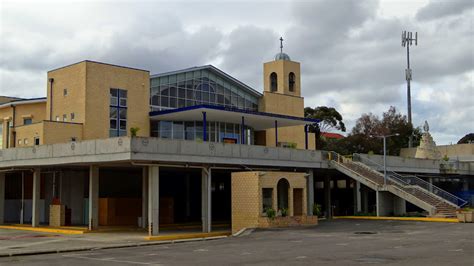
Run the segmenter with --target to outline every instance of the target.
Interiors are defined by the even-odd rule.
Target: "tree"
[[[308,107],[304,108],[304,114],[306,118],[310,118],[319,119],[320,123],[309,126],[309,132],[315,133],[315,141],[321,149],[324,146],[321,140],[321,132],[326,132],[332,129],[336,129],[345,132],[346,128],[341,114],[333,107],[320,106],[315,108]]]
[[[381,119],[377,116],[371,113],[362,115],[356,122],[356,124],[348,138],[348,141],[355,142],[352,144],[353,152],[367,153],[371,151],[381,154],[383,153],[383,142],[378,138],[371,137],[398,133],[400,136],[394,136],[387,139],[387,154],[392,155],[398,155],[401,148],[407,147],[409,137],[413,132],[414,140],[414,146],[418,146],[421,136],[421,130],[418,128],[414,129],[412,125],[408,123],[406,116],[398,112],[394,106],[391,106],[387,112],[384,112]]]
[[[382,154],[383,152],[383,141],[379,138],[371,137],[398,133],[400,136],[394,136],[387,139],[387,154],[392,155],[399,155],[400,149],[408,146],[408,138],[413,132],[414,138],[414,147],[418,146],[421,138],[421,132],[420,128],[413,128],[411,124],[409,124],[406,117],[397,111],[395,107],[391,106],[388,111],[383,113],[381,118],[371,113],[363,114],[357,121],[350,134],[345,138],[341,140],[335,140],[328,142],[325,148],[329,150],[333,150],[342,154],[363,153],[367,153],[372,152]]]
[[[458,141],[457,144],[474,143],[474,133],[471,133],[467,134]]]

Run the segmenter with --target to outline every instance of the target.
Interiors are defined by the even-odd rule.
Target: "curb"
[[[85,247],[64,249],[48,250],[29,251],[21,252],[14,252],[6,254],[0,254],[0,258],[3,257],[28,256],[33,255],[52,254],[63,253],[68,253],[80,251],[89,251],[105,249],[125,248],[130,247],[136,247],[157,245],[170,244],[190,242],[205,241],[211,241],[226,238],[229,236],[212,236],[214,237],[195,238],[189,239],[167,240],[151,242],[146,242],[132,243],[112,245],[105,246]]]
[[[454,223],[459,223],[458,219],[454,218],[440,218],[418,217],[387,217],[365,216],[336,216],[332,218],[335,219],[350,219],[371,220],[387,220],[406,221],[433,222]]]

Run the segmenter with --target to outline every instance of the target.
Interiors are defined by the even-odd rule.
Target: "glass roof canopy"
[[[196,105],[193,106],[168,110],[150,112],[150,119],[153,120],[180,121],[196,121],[203,120],[203,113],[206,112],[206,121],[218,121],[238,124],[242,123],[242,118],[245,125],[251,127],[255,130],[262,130],[275,128],[275,120],[278,128],[285,127],[303,125],[309,125],[319,123],[319,119],[304,118],[277,114],[245,110],[241,109],[210,105]]]

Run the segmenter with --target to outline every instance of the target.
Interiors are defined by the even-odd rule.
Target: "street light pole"
[[[384,164],[384,186],[386,186],[387,175],[386,172],[386,136],[383,136],[383,148]]]
[[[396,134],[386,135],[382,135],[378,136],[370,135],[370,137],[382,138],[383,140],[383,159],[384,177],[384,186],[386,186],[387,182],[387,168],[386,159],[386,139],[393,136],[397,136],[401,135],[398,133],[394,133]]]

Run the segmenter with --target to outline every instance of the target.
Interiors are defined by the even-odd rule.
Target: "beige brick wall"
[[[72,137],[75,137],[77,142],[78,141],[82,140],[82,124],[50,121],[44,121],[36,123],[28,125],[20,126],[16,128],[16,138],[17,140],[16,147],[34,146],[34,138],[38,137],[40,141],[39,145],[47,144],[62,143],[66,143],[71,141]]]
[[[19,127],[23,126],[24,118],[31,118],[33,123],[41,122],[45,118],[46,114],[46,102],[39,102],[41,103],[21,104],[15,106],[15,127]],[[13,107],[7,106],[0,109],[0,122],[3,126],[2,139],[2,145],[1,143],[0,148],[7,148],[6,138],[7,140],[7,122],[13,120]],[[17,146],[18,141],[13,142],[13,137],[10,137],[10,147]],[[11,129],[10,136],[13,136],[13,133],[16,129]]]
[[[232,193],[231,191],[232,198],[231,202],[232,212],[232,232],[235,233],[244,228],[254,228],[258,226],[260,198],[261,198],[259,186],[258,172],[235,172],[231,174]]]
[[[48,72],[48,78],[46,82],[47,86],[47,97],[48,99],[46,107],[46,120],[50,120],[50,107],[52,102],[52,113],[51,120],[56,120],[56,117],[59,117],[60,121],[63,121],[63,115],[67,115],[67,121],[71,122],[71,114],[73,112],[75,117],[72,122],[84,123],[85,119],[85,105],[86,97],[85,93],[86,83],[86,61],[77,63],[54,70]],[[54,78],[52,100],[51,97],[51,85],[49,81],[50,78]],[[64,95],[64,89],[67,89],[67,95]]]
[[[270,76],[273,71],[277,74],[277,92],[279,93],[296,96],[300,96],[301,94],[300,68],[300,63],[291,61],[278,60],[280,61],[271,61],[264,64],[264,91],[270,92]],[[295,78],[294,92],[289,92],[289,73],[292,72],[295,74]]]
[[[84,126],[84,139],[97,139],[109,137],[109,98],[110,88],[117,88],[127,90],[127,135],[131,127],[139,127],[138,136],[148,137],[150,132],[149,127],[149,113],[150,109],[149,105],[150,85],[149,72],[145,71],[91,62],[88,62],[87,66],[86,119]]]
[[[305,173],[289,172],[254,172],[232,172],[232,232],[235,233],[244,228],[253,228],[260,227],[263,215],[262,188],[273,188],[273,208],[277,211],[277,187],[278,181],[282,178],[286,178],[289,183],[289,215],[293,217],[293,189],[298,188],[303,189],[302,205],[303,207],[303,216],[307,215],[307,185]]]

